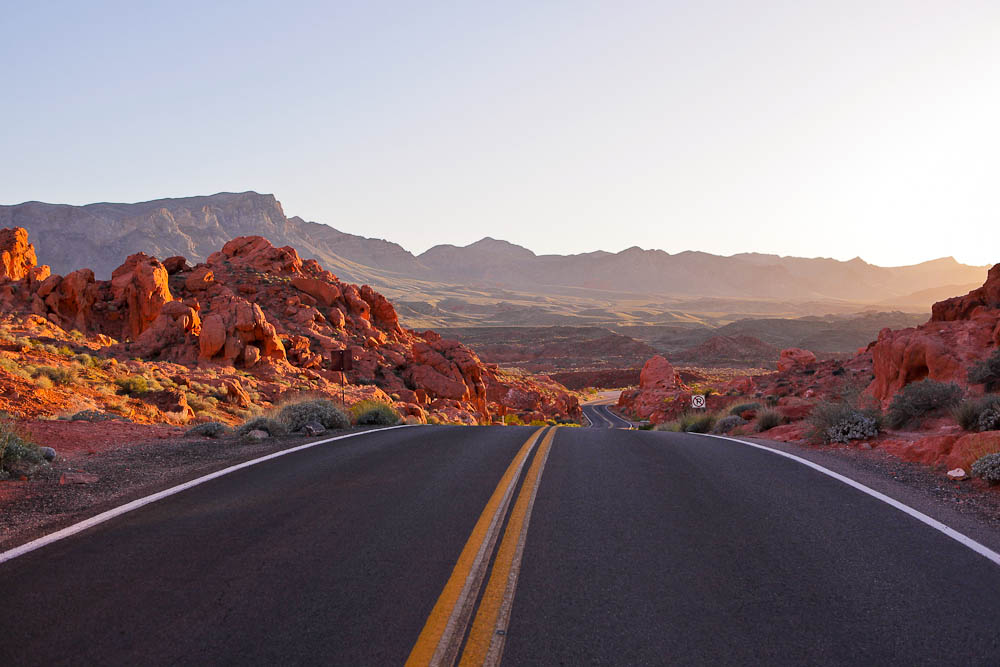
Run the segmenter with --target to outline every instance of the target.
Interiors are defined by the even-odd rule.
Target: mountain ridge
[[[142,250],[161,257],[180,255],[199,262],[225,241],[236,236],[261,235],[276,244],[294,246],[304,257],[316,259],[350,280],[384,287],[408,280],[523,290],[530,293],[559,294],[567,289],[687,297],[723,297],[777,299],[800,301],[823,300],[886,304],[898,299],[911,305],[914,299],[943,285],[970,284],[982,280],[988,268],[962,265],[951,256],[899,267],[879,267],[858,258],[845,262],[828,258],[800,258],[761,253],[741,253],[725,257],[695,250],[674,253],[634,246],[616,253],[603,251],[566,255],[539,255],[522,246],[488,236],[464,247],[440,243],[417,255],[390,240],[345,233],[329,225],[287,216],[275,195],[249,191],[124,203],[99,202],[82,206],[36,202],[0,206],[0,227],[24,226],[34,237],[40,259],[62,273],[81,264],[92,267],[98,276],[106,276],[130,254]]]

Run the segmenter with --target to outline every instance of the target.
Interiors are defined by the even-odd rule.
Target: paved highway
[[[900,510],[798,462],[739,443],[697,435],[608,429],[501,427],[414,427],[370,433],[288,454],[201,484],[0,564],[0,665],[320,664],[349,665],[446,664],[562,665],[613,664],[997,664],[1000,660],[1000,565]]]
[[[590,423],[590,426],[596,428],[632,428],[632,423],[620,417],[609,409],[616,402],[617,392],[613,398],[602,397],[581,405],[584,414]]]

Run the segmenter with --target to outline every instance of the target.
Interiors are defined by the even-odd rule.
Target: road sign
[[[706,408],[706,399],[704,395],[692,395],[691,402],[692,408],[698,409],[702,409]]]
[[[338,371],[351,371],[353,368],[353,357],[349,350],[343,350],[341,351],[334,351],[331,356],[331,370]]]

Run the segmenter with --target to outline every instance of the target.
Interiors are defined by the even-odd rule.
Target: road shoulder
[[[355,427],[321,436],[288,436],[253,442],[236,437],[220,438],[182,437],[170,440],[156,439],[108,450],[83,459],[57,459],[26,482],[0,481],[5,488],[0,503],[0,551],[7,550],[119,506],[241,463],[327,438],[373,430],[378,427]],[[60,483],[66,480],[85,479],[85,483]]]
[[[913,508],[1000,553],[1000,491],[988,488],[979,481],[968,480],[957,482],[944,478],[940,473],[920,464],[907,462],[878,449],[865,450],[846,446],[813,446],[746,436],[735,438],[797,456],[847,477]]]

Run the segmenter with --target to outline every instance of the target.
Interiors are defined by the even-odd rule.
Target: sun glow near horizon
[[[508,240],[540,254],[622,250],[632,246],[729,255],[748,252],[848,260],[857,256],[880,266],[909,265],[949,255],[974,266],[999,262],[996,179],[1000,168],[1000,92],[994,63],[1000,62],[1000,5],[986,1],[923,5],[894,0],[878,3],[830,2],[782,7],[731,2],[546,5],[525,2],[441,8],[397,4],[346,6],[307,1],[282,10],[253,1],[240,10],[189,2],[141,6],[127,13],[108,1],[74,7],[22,6],[10,11],[8,36],[0,52],[12,64],[7,89],[18,102],[0,111],[10,134],[0,172],[0,202],[43,201],[80,204],[98,201],[134,201],[249,189],[276,194],[287,212],[346,232],[391,240],[416,253],[441,242],[463,246],[487,235]]]

